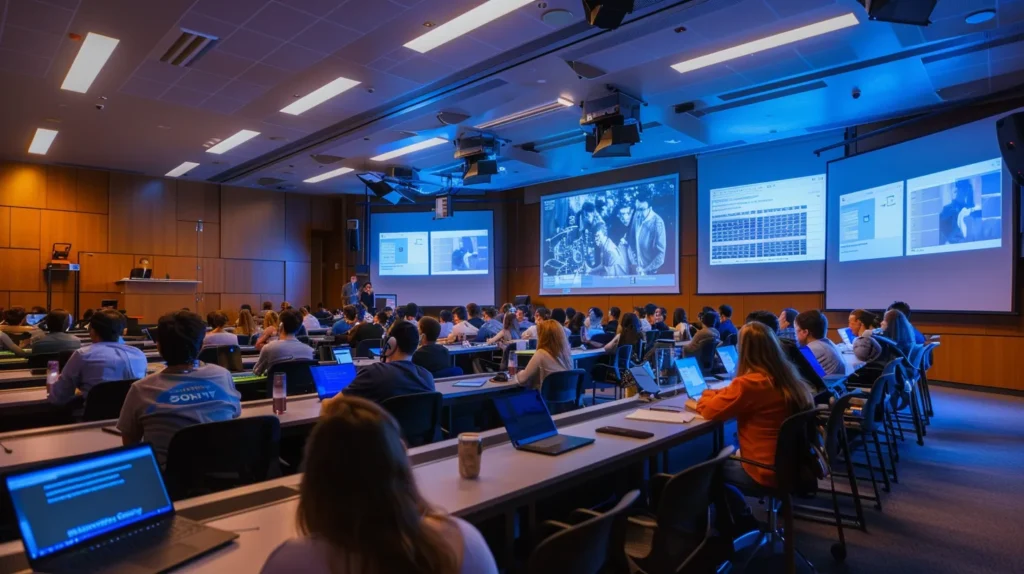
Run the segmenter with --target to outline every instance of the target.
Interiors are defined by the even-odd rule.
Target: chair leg
[[[889,432],[884,432],[887,447],[891,466],[893,470],[893,482],[898,482],[896,475],[897,473],[896,468],[899,458],[895,440],[891,437]]]
[[[885,427],[887,440],[893,454],[893,460],[897,462],[900,460],[899,449],[894,424],[893,413],[886,407],[885,416],[886,423]]]
[[[912,394],[909,398],[909,405],[911,413],[911,418],[917,438],[917,444],[922,447],[924,443],[923,437],[924,435],[924,427],[917,406],[916,398]]]
[[[852,461],[852,454],[844,430],[842,438],[842,444],[845,455],[846,468],[852,496],[854,501],[856,515],[862,530],[867,532],[866,524],[861,497],[854,467]]]
[[[884,485],[883,490],[886,492],[891,492],[891,483],[889,470],[887,469],[881,449],[880,442],[877,431],[872,431],[872,437],[875,447],[875,451],[882,475]]]
[[[873,465],[870,464],[870,456],[867,444],[867,438],[866,435],[862,441],[863,450],[867,463],[870,478],[874,490],[876,510],[882,511],[881,496],[878,488],[878,484],[874,474]]]

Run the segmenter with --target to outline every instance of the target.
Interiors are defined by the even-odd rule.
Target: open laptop
[[[235,533],[214,529],[176,515],[150,444],[100,452],[7,475],[5,479],[28,561],[34,571],[60,574],[74,572],[127,573],[140,574],[164,572],[228,543],[239,536]]]
[[[694,356],[676,359],[675,364],[681,380],[689,398],[686,403],[686,407],[695,411],[697,402],[708,387],[697,360]]]
[[[557,455],[593,443],[596,439],[558,434],[557,430],[545,403],[538,390],[527,390],[518,394],[493,399],[494,403],[513,446],[517,449],[549,455]]]
[[[336,364],[352,364],[351,347],[336,347],[331,350]]]
[[[842,328],[837,330],[842,342],[847,345],[851,346],[856,337],[850,328]]]
[[[738,363],[738,355],[736,347],[732,345],[727,346],[721,346],[716,349],[720,360],[723,366],[726,370],[726,375],[731,378],[735,374]]]
[[[46,318],[47,314],[43,313],[35,313],[26,315],[26,324],[30,326],[34,326],[38,324]]]
[[[349,359],[349,363],[330,365],[315,366],[310,369],[320,402],[333,397],[344,390],[355,379],[357,368]]]

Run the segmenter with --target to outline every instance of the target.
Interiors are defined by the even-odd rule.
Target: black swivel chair
[[[581,398],[583,394],[586,375],[586,371],[581,369],[574,369],[547,374],[541,384],[541,394],[551,413],[556,414],[580,408],[581,404]]]
[[[169,443],[164,476],[171,498],[175,501],[265,481],[280,476],[279,457],[280,423],[276,416],[257,416],[189,426],[176,432]]]
[[[315,393],[316,388],[312,375],[311,368],[319,365],[318,361],[312,360],[292,360],[274,364],[267,370],[267,397],[273,396],[273,378],[278,373],[284,373],[286,377],[286,395],[290,396]]]
[[[247,369],[243,367],[241,351],[238,345],[220,345],[203,347],[198,357],[201,362],[218,365],[232,372],[241,372]]]
[[[705,375],[709,375],[714,372],[717,356],[716,352],[720,342],[719,338],[708,338],[698,347],[694,356],[696,357],[701,370]]]
[[[611,359],[610,364],[599,364],[595,365],[593,371],[592,401],[596,404],[596,391],[599,386],[605,387],[611,385],[615,387],[615,398],[619,399],[619,391],[623,386],[622,372],[632,366],[633,353],[633,349],[632,345],[619,345]]]
[[[58,353],[58,357],[60,369],[63,370],[73,354],[77,351],[75,350],[65,350]]]
[[[370,350],[381,347],[381,341],[378,339],[367,339],[359,342],[355,350],[354,357],[363,358],[374,358],[374,356]]]
[[[86,398],[83,416],[83,421],[97,421],[115,419],[119,418],[121,410],[131,386],[137,379],[104,382],[91,388]]]
[[[60,361],[60,353],[43,353],[41,354],[30,354],[27,358],[27,367],[31,369],[47,368],[49,361]]]
[[[254,344],[257,336],[255,335],[246,335],[236,334],[239,346],[248,346]]]
[[[614,508],[603,514],[587,509],[578,509],[573,512],[569,523],[558,521],[546,521],[540,526],[543,531],[551,532],[531,552],[526,570],[531,574],[598,574],[622,563],[622,524],[626,512],[639,496],[638,489],[627,493]],[[613,568],[616,572],[622,568]]]
[[[440,435],[440,426],[443,394],[437,392],[424,392],[393,397],[385,400],[379,404],[396,419],[402,429],[403,435],[409,447],[421,446],[434,442]]]

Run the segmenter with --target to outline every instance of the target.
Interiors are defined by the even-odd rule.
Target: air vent
[[[278,178],[268,177],[262,177],[257,180],[257,183],[262,186],[268,186],[266,187],[274,186],[281,183],[284,183],[286,180]]]
[[[693,116],[698,118],[703,117],[709,114],[781,98],[826,88],[828,86],[822,81],[817,81],[811,83],[780,90],[741,100],[735,100],[728,103],[696,110],[689,112]],[[719,97],[724,99],[724,95]]]
[[[182,28],[182,33],[161,57],[160,61],[179,67],[188,67],[209,51],[218,40],[216,37],[188,30]]]

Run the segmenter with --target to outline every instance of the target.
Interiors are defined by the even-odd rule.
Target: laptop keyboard
[[[559,445],[564,441],[563,437],[559,435],[555,435],[550,437],[531,443],[531,445],[536,447],[545,448]]]
[[[57,565],[77,572],[95,572],[103,570],[112,564],[123,560],[128,556],[148,550],[158,543],[169,543],[185,539],[204,529],[204,525],[187,520],[171,518],[141,526],[135,529],[125,531],[111,537],[101,538],[92,544],[86,545],[76,551],[53,560]]]

